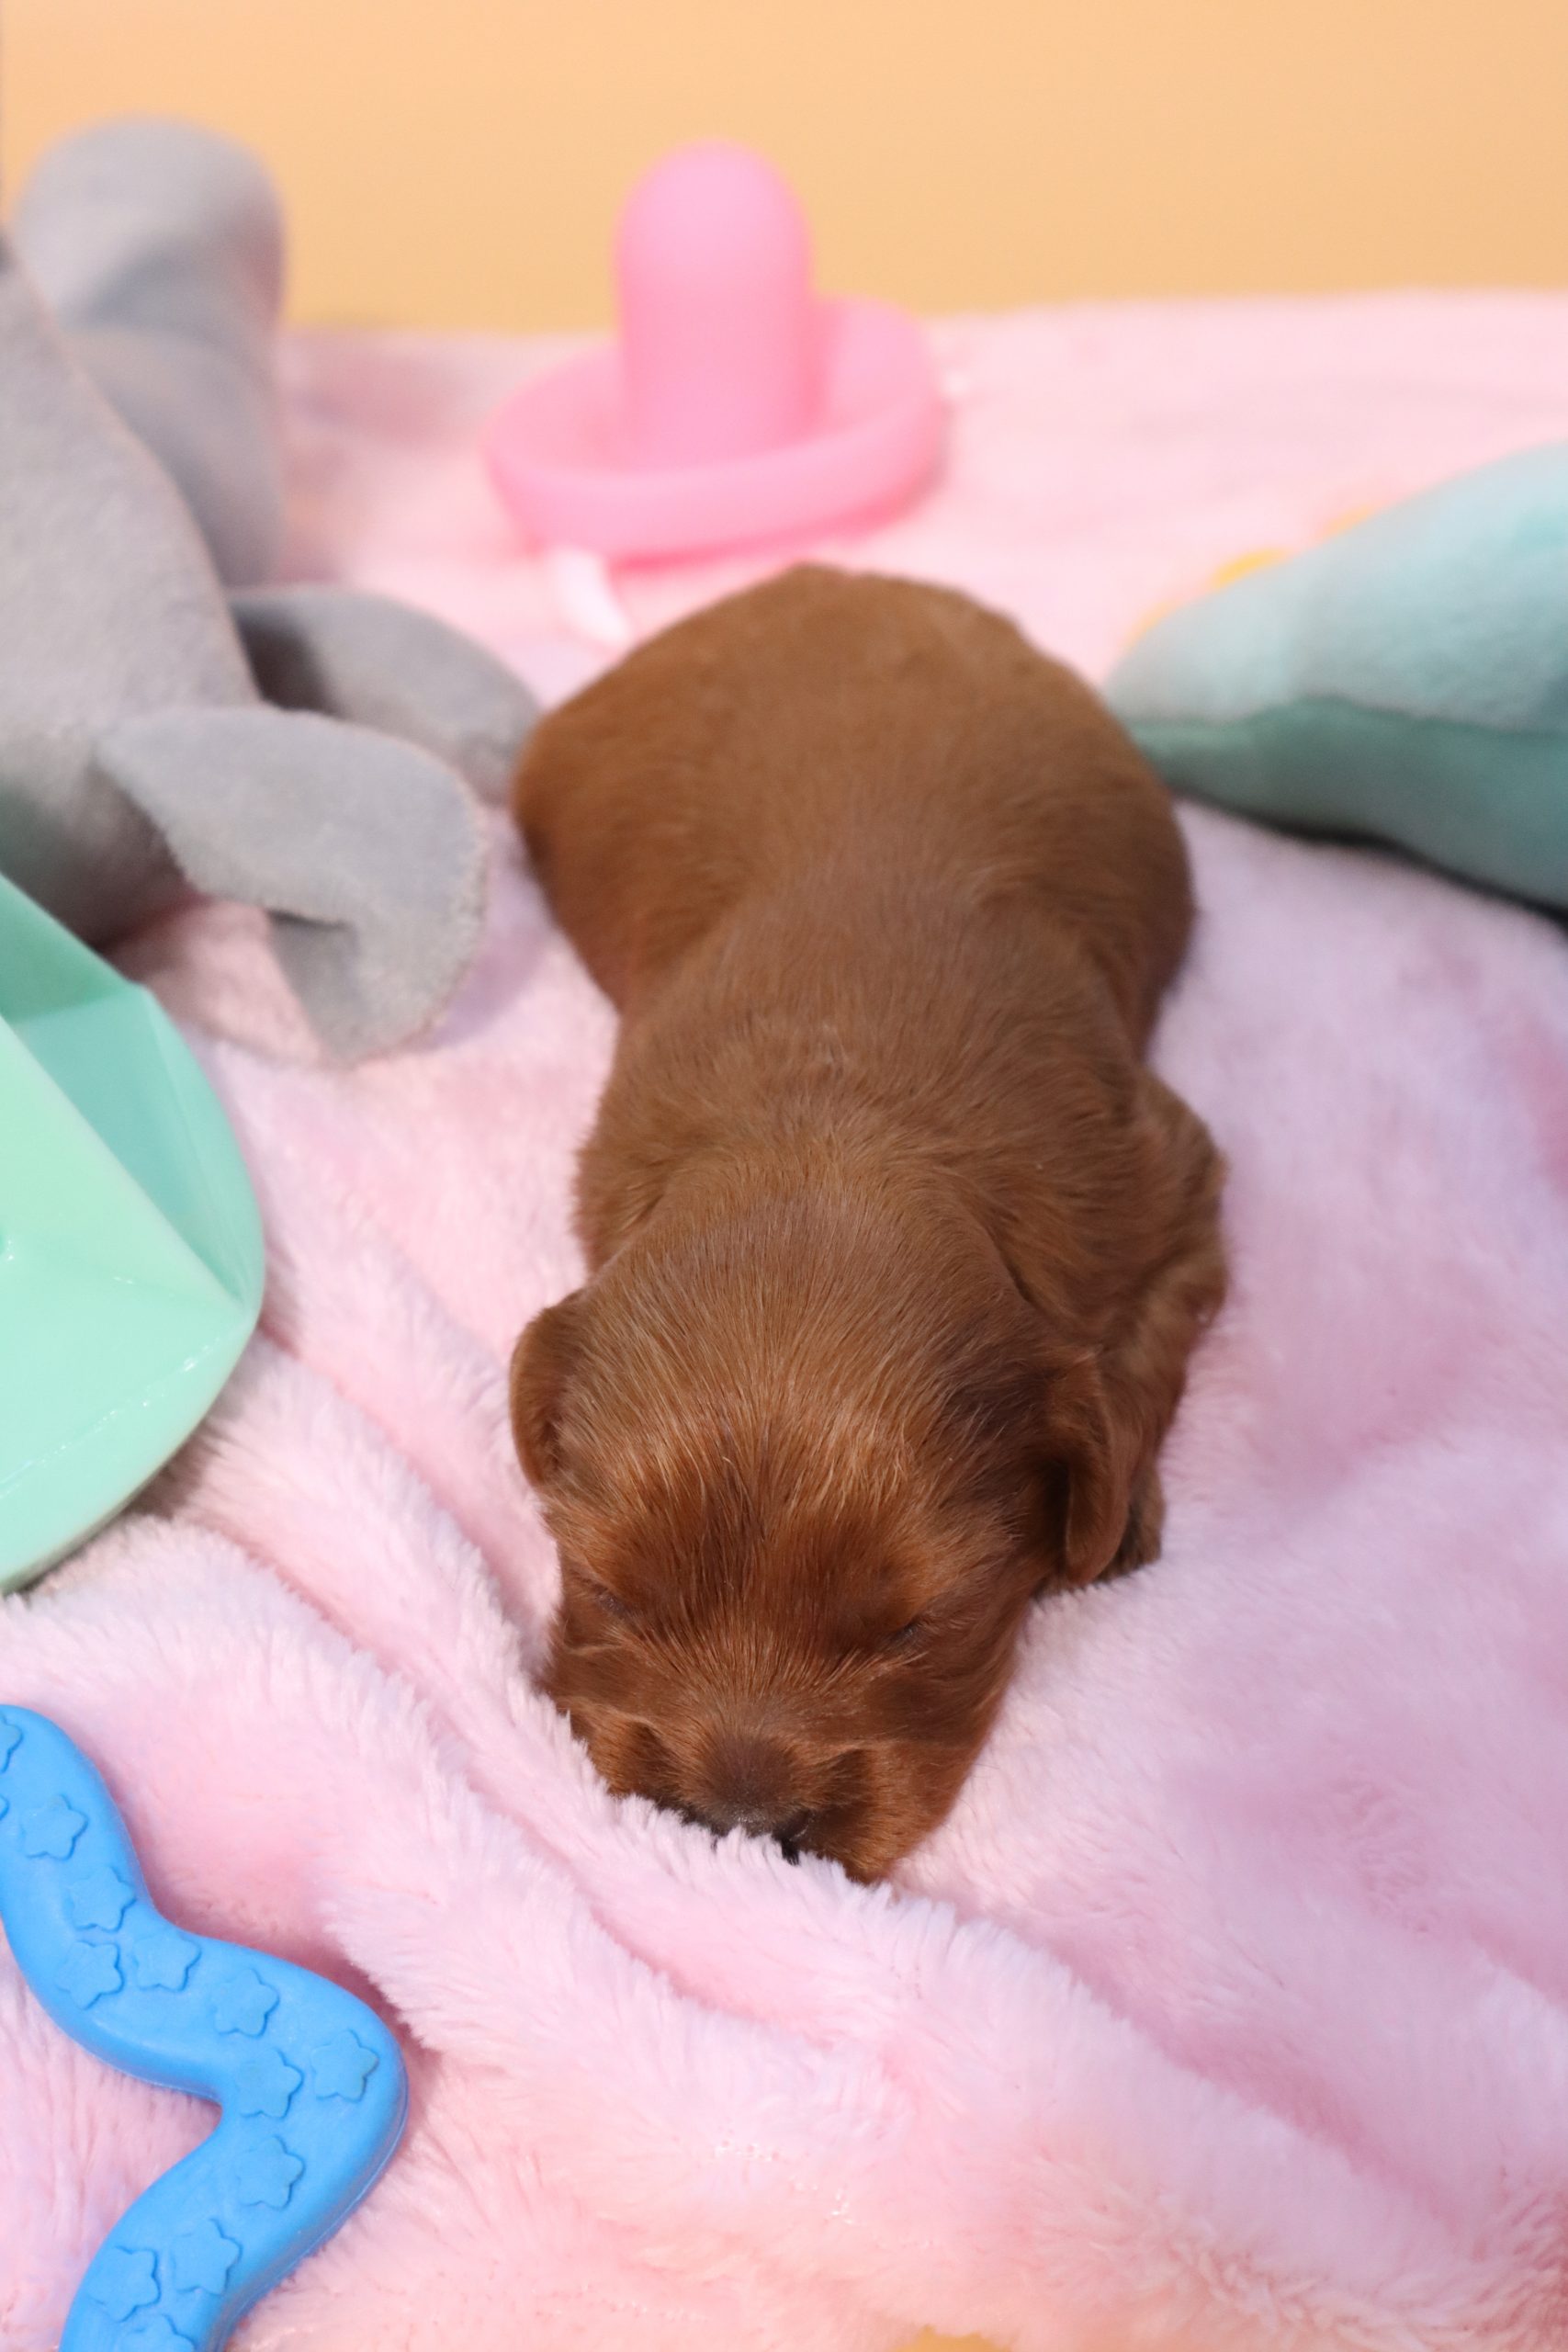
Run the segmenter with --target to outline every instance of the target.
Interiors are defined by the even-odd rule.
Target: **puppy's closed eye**
[[[635,1622],[636,1611],[627,1600],[608,1585],[598,1579],[586,1577],[580,1580],[581,1589],[591,1602],[606,1619],[615,1623],[630,1623]]]

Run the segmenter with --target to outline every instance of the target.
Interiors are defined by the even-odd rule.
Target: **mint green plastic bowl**
[[[224,1385],[255,1325],[263,1295],[264,1251],[257,1207],[239,1149],[217,1101],[175,1027],[147,991],[128,982],[0,876],[0,1592],[27,1583],[84,1542],[137,1493],[194,1430]]]

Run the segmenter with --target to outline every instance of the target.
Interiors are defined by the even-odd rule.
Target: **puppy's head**
[[[1038,1320],[979,1227],[952,1213],[802,1196],[736,1204],[732,1214],[662,1215],[591,1283],[530,1325],[513,1362],[516,1443],[558,1540],[564,1578],[548,1682],[613,1791],[639,1793],[720,1832],[737,1827],[836,1859],[856,1877],[875,1878],[941,1821],[996,1713],[1028,1601],[1043,1584],[1080,1581],[1107,1566],[1126,1521],[1126,1488],[1091,1366],[1049,1363]]]

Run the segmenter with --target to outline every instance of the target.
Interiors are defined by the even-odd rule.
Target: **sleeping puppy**
[[[559,1548],[564,1583],[547,1680],[607,1781],[723,1832],[739,1827],[876,1878],[943,1818],[995,1716],[1032,1598],[1153,1559],[1163,1517],[1156,1461],[1195,1339],[1221,1300],[1220,1163],[1201,1122],[1142,1064],[1146,1035],[1193,922],[1189,865],[1167,794],[1095,696],[1003,621],[952,592],[809,567],[722,603],[650,641],[538,726],[516,782],[516,810],[551,906],[623,1019],[615,1065],[579,1169],[579,1224],[592,1278],[524,1333],[512,1369],[514,1437]]]

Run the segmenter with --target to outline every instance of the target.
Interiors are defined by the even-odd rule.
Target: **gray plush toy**
[[[10,229],[17,251],[84,368],[121,417],[163,462],[206,536],[219,576],[230,586],[251,586],[272,577],[281,548],[284,490],[276,423],[275,353],[285,277],[285,231],[276,192],[260,160],[232,141],[183,121],[132,117],[99,124],[62,140],[42,155],[11,209]]]
[[[402,1043],[439,1012],[470,958],[481,916],[485,841],[472,793],[499,797],[536,712],[513,673],[457,631],[387,600],[329,587],[259,587],[282,533],[271,355],[281,277],[281,233],[271,184],[246,152],[187,124],[130,120],[78,134],[44,158],[16,210],[13,243],[0,239],[0,867],[93,944],[108,944],[194,889],[267,908],[280,961],[328,1047],[349,1057]],[[220,576],[247,587],[230,607]]]

